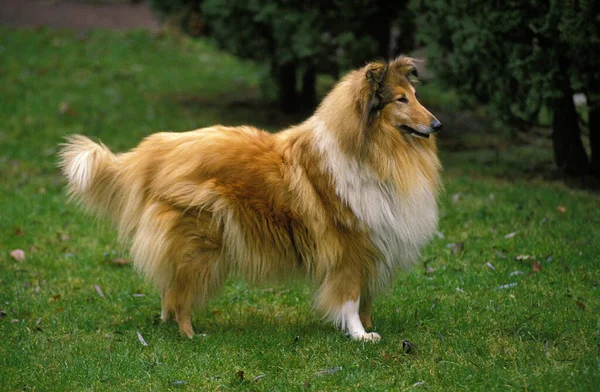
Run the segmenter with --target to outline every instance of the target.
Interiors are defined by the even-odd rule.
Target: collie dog
[[[378,342],[380,334],[366,331],[371,328],[371,306],[374,295],[392,283],[399,269],[409,266],[418,259],[421,248],[436,230],[438,218],[437,203],[441,169],[434,135],[442,124],[417,101],[414,85],[416,70],[413,59],[401,56],[392,62],[373,62],[346,75],[325,98],[312,116],[302,123],[273,135],[249,126],[227,127],[219,125],[183,133],[159,133],[149,136],[129,152],[117,154],[83,136],[71,136],[60,152],[60,165],[68,181],[68,193],[93,213],[111,218],[118,226],[120,238],[130,241],[134,267],[149,278],[161,292],[163,321],[174,315],[182,335],[193,336],[190,314],[193,308],[203,306],[223,285],[229,273],[240,275],[251,283],[300,275],[308,278],[316,285],[315,309],[353,339]]]

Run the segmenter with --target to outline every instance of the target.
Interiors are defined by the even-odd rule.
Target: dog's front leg
[[[359,315],[360,299],[360,295],[356,300],[349,300],[343,304],[340,310],[340,316],[342,321],[341,326],[350,337],[355,340],[371,341],[376,342],[380,340],[381,336],[375,332],[367,333]]]

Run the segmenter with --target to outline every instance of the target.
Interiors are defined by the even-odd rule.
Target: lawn
[[[184,131],[216,123],[233,124],[251,123],[273,131],[295,120],[257,103],[262,68],[217,51],[206,41],[144,33],[32,31],[0,29],[0,390],[431,390],[595,390],[600,383],[600,200],[596,194],[568,188],[535,173],[551,167],[550,152],[545,136],[514,146],[499,142],[499,137],[481,132],[460,136],[460,130],[447,129],[447,135],[458,135],[469,150],[443,149],[450,144],[441,134],[445,192],[440,198],[441,216],[438,236],[424,249],[421,264],[401,275],[390,293],[375,300],[374,326],[384,339],[377,344],[350,341],[311,311],[311,288],[302,282],[252,287],[232,279],[220,296],[192,318],[196,331],[202,333],[191,340],[180,337],[176,325],[159,322],[160,297],[127,263],[128,251],[117,243],[116,233],[108,223],[91,218],[65,199],[64,183],[56,166],[57,145],[67,134],[82,133],[101,140],[116,151],[131,148],[144,136],[162,130]],[[428,85],[431,106],[444,105]],[[25,260],[19,261],[10,255],[14,249],[24,250]],[[478,139],[497,145],[495,150],[483,149]],[[413,343],[407,353],[405,341]]]

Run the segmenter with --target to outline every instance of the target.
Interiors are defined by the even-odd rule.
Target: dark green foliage
[[[600,69],[597,55],[600,51],[600,37],[598,29],[600,22],[598,6],[594,1],[532,0],[528,1],[512,0],[504,2],[487,1],[479,2],[431,1],[417,0],[414,5],[422,38],[430,48],[432,66],[446,83],[469,95],[474,95],[489,106],[495,115],[506,122],[515,123],[525,128],[536,122],[541,108],[547,106],[553,113],[553,129],[557,164],[566,174],[579,175],[588,173],[589,165],[580,139],[578,118],[569,114],[574,112],[572,97],[573,92],[586,92],[591,110],[600,104],[597,97],[600,92]],[[590,133],[600,131],[592,128],[590,123]]]
[[[277,86],[277,95],[284,111],[293,111],[299,108],[313,108],[316,99],[314,86],[316,73],[327,73],[338,76],[340,70],[352,68],[376,57],[388,57],[390,44],[390,28],[393,20],[405,7],[406,1],[393,4],[380,0],[356,0],[352,1],[334,0],[321,1],[263,0],[244,1],[230,0],[210,0],[198,1],[176,0],[153,0],[154,7],[167,14],[184,14],[198,10],[211,35],[222,48],[238,56],[268,64],[271,78]],[[300,84],[296,79],[297,75],[301,75]]]

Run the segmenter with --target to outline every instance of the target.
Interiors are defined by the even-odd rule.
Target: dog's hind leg
[[[168,288],[163,290],[161,297],[161,317],[162,321],[168,321],[173,313],[175,312],[175,308],[174,295],[172,289]]]
[[[184,262],[178,265],[175,278],[171,287],[167,292],[166,298],[167,306],[167,311],[171,309],[171,302],[172,304],[181,334],[192,338],[194,333],[191,323],[191,312],[193,307],[203,307],[207,302],[223,285],[226,279],[226,269],[222,268],[219,255],[215,250],[210,251],[200,251],[195,257],[190,257]]]

